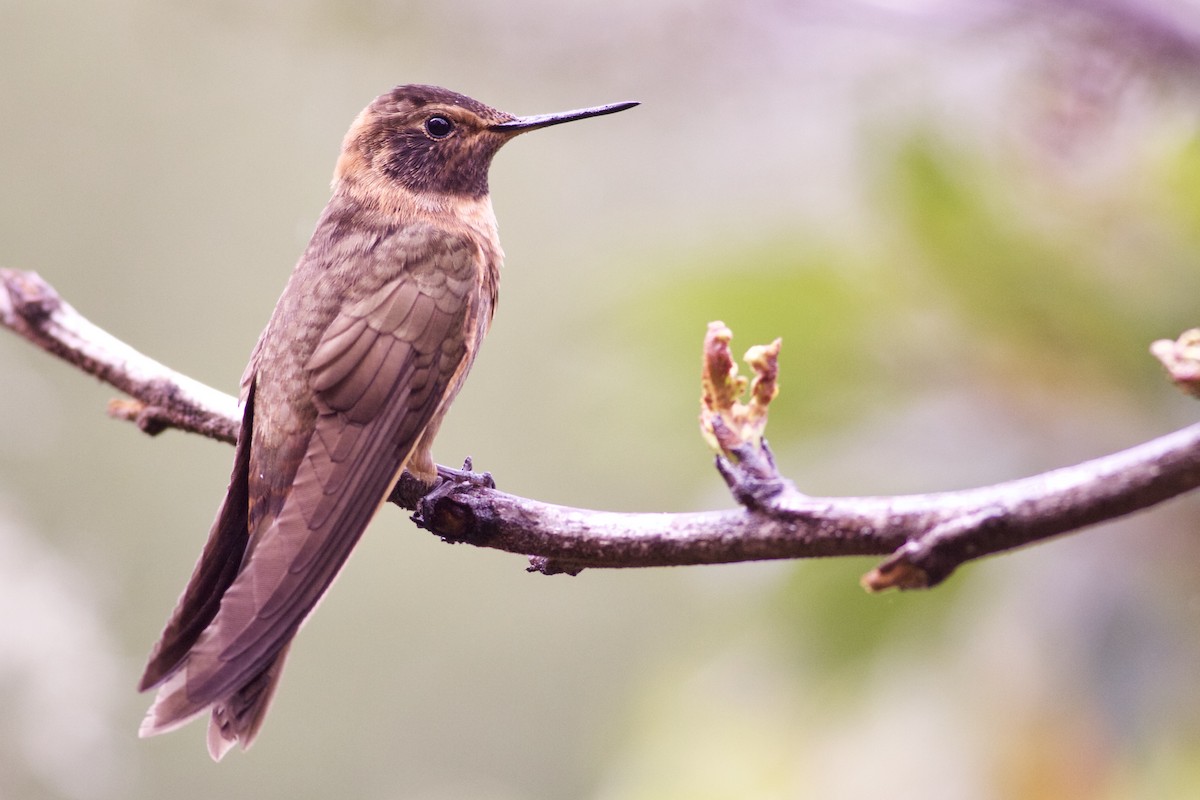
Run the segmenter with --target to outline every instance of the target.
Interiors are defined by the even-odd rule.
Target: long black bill
[[[583,109],[557,113],[529,116],[517,118],[511,121],[500,123],[490,126],[491,130],[496,131],[518,133],[581,119],[616,113],[639,105],[638,101],[627,101]]]

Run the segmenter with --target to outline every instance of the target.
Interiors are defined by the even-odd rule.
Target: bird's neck
[[[476,197],[429,192],[415,192],[394,181],[386,179],[371,172],[353,171],[336,175],[333,186],[335,196],[340,196],[387,227],[417,222],[423,222],[449,229],[467,228],[475,237],[495,243],[498,251],[498,234],[497,223],[489,194]]]

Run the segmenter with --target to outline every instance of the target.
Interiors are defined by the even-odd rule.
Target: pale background
[[[394,83],[430,81],[522,115],[637,98],[637,110],[521,137],[498,156],[491,184],[508,260],[495,327],[434,451],[444,464],[470,455],[507,490],[549,501],[617,510],[688,510],[731,506],[696,429],[699,346],[708,320],[725,319],[742,348],[783,335],[783,389],[768,432],[784,471],[812,494],[868,494],[959,488],[1013,478],[1109,452],[1191,422],[1198,410],[1163,381],[1146,345],[1200,323],[1200,8],[1193,2],[648,2],[470,1],[0,0],[0,266],[37,270],[96,323],[184,373],[230,391],[324,202],[340,139],[357,111]],[[133,691],[143,660],[191,570],[228,477],[232,448],[171,431],[153,440],[103,414],[111,391],[6,334],[0,335],[0,798],[14,798],[631,798],[1163,798],[1200,796],[1199,502],[1188,498],[1117,524],[967,568],[935,592],[867,597],[856,584],[873,560],[529,576],[520,557],[442,544],[387,507],[298,641],[259,743],[215,766],[204,752],[202,723],[148,742],[134,736],[149,698]]]

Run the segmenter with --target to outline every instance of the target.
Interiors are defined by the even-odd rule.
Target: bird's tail
[[[169,732],[185,724],[210,707],[212,718],[208,728],[207,743],[210,756],[217,762],[236,744],[247,750],[257,735],[278,683],[289,648],[290,642],[253,678],[230,696],[207,705],[197,706],[188,695],[187,672],[186,663],[159,687],[156,697],[140,727],[139,734],[143,738]]]

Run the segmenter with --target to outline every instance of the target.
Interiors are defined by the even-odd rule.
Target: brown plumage
[[[492,319],[502,258],[487,183],[489,162],[502,144],[523,131],[630,108],[630,103],[520,119],[439,87],[409,85],[380,96],[360,114],[345,137],[334,176],[332,196],[253,353],[242,380],[244,415],[229,489],[191,579],[150,657],[139,688],[159,690],[140,730],[143,737],[169,731],[211,708],[208,748],[218,760],[236,743],[248,748],[261,725],[293,637],[332,582],[403,468],[431,484],[437,475],[429,449],[443,417],[462,384]]]

